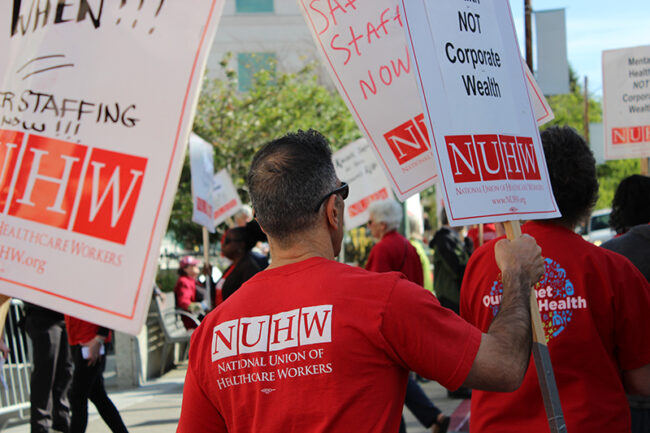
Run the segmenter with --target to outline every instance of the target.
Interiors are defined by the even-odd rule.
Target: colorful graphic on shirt
[[[545,258],[545,272],[541,281],[536,284],[535,288],[538,305],[545,332],[546,340],[548,342],[558,337],[569,325],[572,320],[574,311],[587,308],[587,301],[584,297],[575,295],[574,285],[568,277],[565,269],[558,263],[549,258]],[[492,285],[489,292],[482,300],[484,306],[490,309],[494,317],[498,313],[503,291],[502,278],[500,272]]]

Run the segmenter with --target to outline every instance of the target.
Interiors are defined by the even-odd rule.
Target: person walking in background
[[[392,271],[401,272],[410,281],[423,287],[424,275],[420,258],[414,246],[403,236],[397,232],[403,216],[402,206],[393,199],[374,201],[368,206],[369,220],[368,224],[373,238],[380,240],[371,250],[366,266],[366,270],[377,272],[388,272]],[[409,375],[406,392],[405,404],[422,425],[428,428],[432,428],[434,432],[446,432],[450,419],[441,412],[430,400],[415,380]],[[400,433],[407,433],[403,416],[400,426]]]
[[[445,209],[442,209],[440,216],[442,226],[434,235],[429,245],[434,251],[433,259],[434,273],[434,288],[436,296],[442,305],[459,314],[460,290],[465,269],[473,248],[471,242],[468,238],[462,239],[461,234],[463,227],[450,227]]]
[[[545,264],[545,275],[536,287],[536,295],[568,433],[606,432],[611,433],[631,432],[630,412],[625,393],[650,395],[650,354],[647,343],[650,339],[650,285],[635,266],[625,257],[589,243],[573,230],[590,214],[598,193],[595,160],[584,139],[573,129],[566,127],[551,127],[540,133],[553,193],[562,217],[554,219],[526,222],[521,231],[533,236],[541,246]],[[503,394],[473,390],[472,395],[470,424],[473,431],[484,433],[548,432],[549,427],[535,366],[530,363],[521,388],[511,393]],[[504,307],[500,299],[502,286],[508,279],[499,273],[491,247],[496,240],[475,251],[469,261],[461,291],[461,315],[484,331],[489,329]]]
[[[616,252],[628,258],[641,272],[650,283],[650,176],[632,175],[622,180],[617,189],[612,204],[612,211],[610,217],[610,226],[620,235],[600,245],[603,247]],[[628,399],[631,411],[632,433],[645,433],[650,432],[650,396],[628,395]]]
[[[200,273],[199,265],[199,261],[195,258],[191,256],[185,256],[180,260],[178,272],[179,276],[174,287],[174,291],[176,304],[176,308],[192,313],[199,317],[207,310],[206,306],[203,302],[203,296],[197,289],[196,279]],[[193,329],[197,327],[196,322],[189,317],[181,316],[181,319],[186,329]]]
[[[408,214],[409,222],[409,240],[412,246],[415,248],[420,260],[423,274],[423,287],[427,290],[433,293],[434,291],[433,285],[432,266],[423,241],[423,236],[422,229],[414,215]]]
[[[70,433],[82,433],[86,431],[88,419],[88,400],[90,399],[97,409],[101,417],[112,432],[124,433],[128,431],[117,409],[107,394],[104,385],[103,374],[106,362],[105,345],[111,342],[111,332],[107,329],[71,316],[65,315],[65,321],[68,332],[69,343],[72,349],[72,354],[74,362],[74,372],[71,392],[70,396],[72,413]]]
[[[32,342],[33,367],[30,380],[30,424],[32,433],[48,433],[50,429],[61,432],[69,432],[71,419],[70,410],[69,393],[72,383],[74,367],[63,314],[30,303],[24,302],[25,320],[25,330]]]

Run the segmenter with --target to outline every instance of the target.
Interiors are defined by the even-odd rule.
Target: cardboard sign
[[[456,1],[434,2],[400,0],[403,10],[407,39],[412,50],[417,80],[426,110],[424,120],[431,137],[441,176],[441,186],[450,223],[458,225],[519,219],[550,218],[560,216],[552,194],[538,131],[529,96],[514,29],[507,1],[479,2]]]
[[[383,172],[367,140],[362,138],[349,144],[333,154],[333,160],[337,174],[340,180],[349,183],[349,195],[346,202],[344,221],[346,230],[350,230],[366,223],[369,217],[367,209],[370,203],[377,200],[385,200],[392,197],[391,186]]]
[[[223,222],[228,218],[234,215],[242,209],[242,203],[230,176],[226,169],[221,169],[218,173],[214,175],[213,188],[213,193],[214,213],[213,215],[215,227]]]
[[[46,2],[6,1],[0,3],[0,116],[0,292],[125,332],[137,334],[148,310],[160,245],[172,206],[207,55],[223,8],[224,0],[196,0],[190,8],[184,2],[110,2],[92,1]]]
[[[522,57],[521,62],[526,74],[526,83],[531,102],[533,105],[533,110],[538,127],[549,122],[555,118],[554,114],[549,104],[541,90],[532,73],[528,67],[524,59]]]
[[[414,66],[407,48],[400,5],[393,0],[337,2],[322,0],[298,0],[313,37],[334,82],[339,92],[371,146],[398,199],[402,200],[434,184],[437,178],[437,170],[423,117],[423,110],[414,73]],[[530,92],[534,94],[540,125],[553,119],[551,111],[531,74],[529,78]]]
[[[650,156],[650,45],[615,50],[603,51],[602,57],[603,79],[603,117],[605,140],[605,159],[609,160],[614,159],[641,158]]]
[[[214,147],[197,135],[192,132],[189,142],[189,150],[191,174],[193,208],[192,221],[203,226],[211,233],[215,233],[213,200],[214,180]]]
[[[436,169],[423,117],[423,111],[413,73],[413,66],[405,42],[401,12],[394,0],[335,2],[324,0],[298,0],[306,20],[325,63],[338,90],[370,144],[397,197],[403,200],[435,183]]]

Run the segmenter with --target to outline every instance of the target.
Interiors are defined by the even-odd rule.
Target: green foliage
[[[627,160],[612,160],[598,166],[597,170],[599,182],[599,197],[595,209],[599,209],[611,207],[614,194],[621,180],[631,175],[640,173],[640,163],[639,159],[629,159]]]
[[[281,73],[272,65],[256,74],[252,88],[246,93],[237,91],[237,74],[226,67],[230,58],[228,54],[221,62],[226,78],[222,80],[205,80],[199,101],[193,131],[215,146],[215,170],[227,169],[230,174],[243,202],[249,201],[245,179],[251,159],[256,151],[265,143],[297,129],[317,129],[329,139],[333,149],[337,149],[360,137],[361,133],[342,99],[335,93],[319,84],[312,64],[297,73]],[[188,247],[201,244],[201,227],[192,223],[191,180],[189,162],[186,157],[168,228],[176,239]]]

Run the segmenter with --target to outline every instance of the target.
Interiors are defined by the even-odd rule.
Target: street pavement
[[[109,395],[119,411],[130,433],[175,433],[180,414],[183,385],[187,366],[184,362],[160,378],[150,381],[145,385],[137,388],[122,390],[108,389]],[[468,431],[465,419],[468,414],[469,400],[448,399],[445,388],[434,382],[426,382],[421,385],[424,391],[443,412],[453,416],[449,432],[456,431]],[[89,402],[89,420],[87,433],[104,433],[110,431],[99,416],[94,406]],[[422,433],[432,431],[423,427],[406,408],[404,414],[407,427],[407,433]],[[25,420],[21,423],[12,425],[1,431],[8,433],[30,433],[29,424]]]

